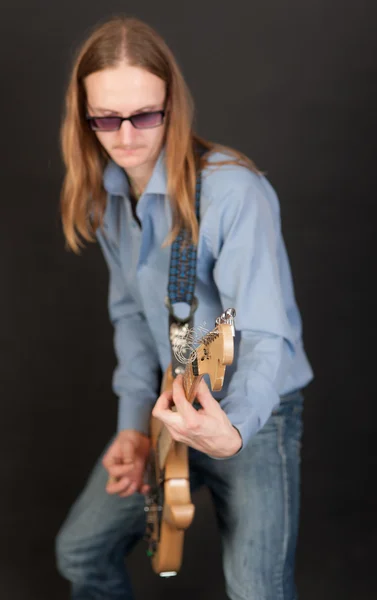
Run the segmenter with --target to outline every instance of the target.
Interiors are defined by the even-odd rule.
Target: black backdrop
[[[303,315],[305,344],[317,377],[306,391],[301,524],[297,562],[297,577],[301,599],[368,599],[376,596],[373,588],[375,544],[377,532],[372,484],[376,465],[373,437],[376,433],[374,340],[376,295],[373,290],[372,247],[374,230],[376,119],[376,5],[373,0],[280,0],[217,2],[210,0],[182,2],[67,0],[61,4],[47,0],[3,2],[0,21],[1,208],[0,229],[1,282],[0,304],[1,370],[0,464],[2,481],[0,499],[0,599],[8,600],[67,599],[68,587],[54,569],[53,538],[94,461],[113,431],[117,405],[109,387],[113,366],[112,333],[107,316],[107,272],[98,247],[91,245],[79,258],[65,251],[58,215],[58,198],[62,175],[58,138],[64,91],[72,56],[77,44],[98,20],[124,10],[153,24],[166,39],[179,60],[197,103],[197,126],[201,135],[246,151],[267,174],[280,196],[284,231],[294,273],[297,296]],[[196,494],[197,516],[188,533],[183,571],[177,578],[164,582],[152,573],[141,544],[129,560],[137,598],[152,592],[155,598],[224,599],[219,542],[207,493]]]

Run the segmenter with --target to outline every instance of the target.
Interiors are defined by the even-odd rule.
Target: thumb
[[[196,397],[204,410],[208,411],[212,412],[214,408],[218,406],[217,402],[212,395],[205,381],[202,379],[199,385],[196,393]]]

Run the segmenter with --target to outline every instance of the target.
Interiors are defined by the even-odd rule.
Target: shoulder
[[[236,159],[230,154],[226,154],[222,152],[213,152],[208,155],[207,163],[202,173],[203,191],[217,195],[221,191],[223,196],[235,189],[238,190],[246,189],[254,183],[256,183],[260,175],[253,172],[248,168],[239,164],[223,164]]]
[[[213,152],[208,157],[208,163],[203,170],[202,177],[202,190],[203,212],[209,210],[219,212],[228,211],[229,207],[234,211],[245,203],[250,204],[250,209],[257,204],[268,204],[275,214],[279,214],[279,204],[276,192],[266,177],[261,173],[253,171],[249,168],[240,164],[222,164],[226,161],[232,161],[233,155],[221,152]]]

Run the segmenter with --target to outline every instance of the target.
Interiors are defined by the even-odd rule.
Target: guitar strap
[[[193,317],[198,305],[198,300],[194,294],[196,277],[196,267],[197,249],[191,238],[189,231],[182,229],[172,244],[167,292],[165,303],[169,312],[169,337],[171,350],[172,374],[174,378],[185,370],[185,365],[177,357],[173,349],[181,345],[181,355],[185,360],[190,353],[190,349],[186,341],[188,332],[193,325]],[[195,197],[195,209],[198,225],[200,222],[200,209],[201,181],[200,158],[207,150],[200,146],[196,148],[197,160],[197,167]],[[188,315],[183,318],[177,316],[175,308],[176,303],[185,303],[189,309]]]

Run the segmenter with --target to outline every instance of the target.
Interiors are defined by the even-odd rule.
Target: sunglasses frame
[[[151,111],[130,116],[131,117],[121,117],[112,115],[108,116],[104,116],[100,117],[87,115],[86,119],[92,131],[99,132],[112,132],[119,131],[124,121],[130,121],[132,126],[136,129],[142,130],[145,129],[150,129],[162,126],[166,112],[164,109],[157,111]],[[144,115],[151,115],[160,114],[162,118],[161,123],[148,127],[137,127],[133,122],[133,118]],[[99,120],[108,119],[110,118],[119,119],[119,127],[116,129],[103,129],[93,128],[92,123],[95,120]]]

